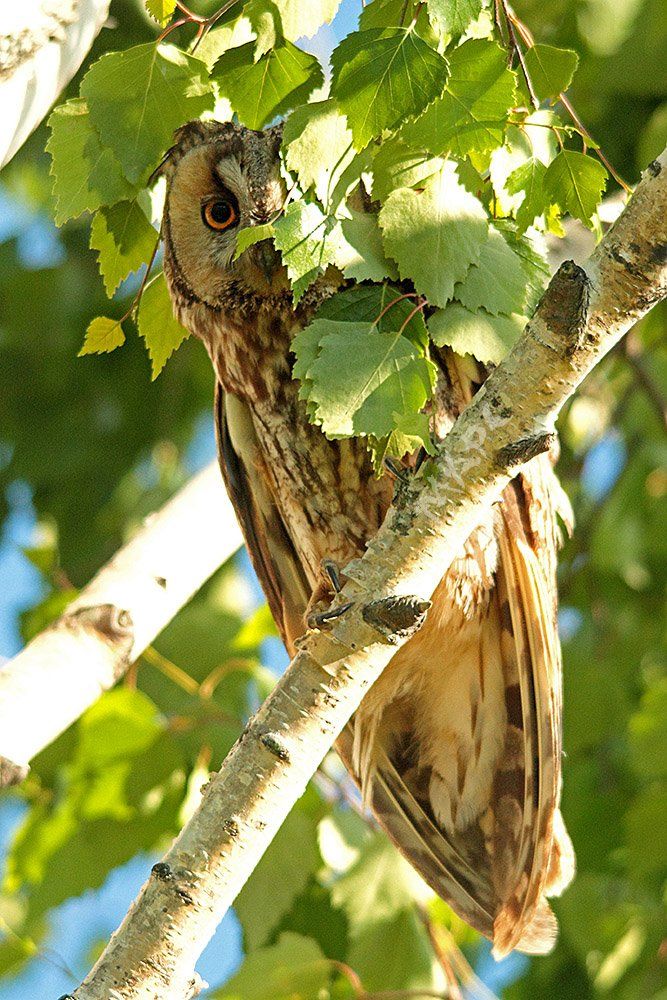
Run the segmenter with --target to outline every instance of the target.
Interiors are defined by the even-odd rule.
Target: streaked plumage
[[[512,482],[492,514],[472,534],[459,558],[444,571],[424,628],[400,650],[368,694],[339,742],[339,751],[387,833],[432,886],[465,919],[492,940],[498,956],[514,948],[538,953],[550,950],[557,931],[546,897],[560,892],[573,876],[573,854],[560,814],[561,667],[555,617],[555,559],[558,540],[557,511],[567,519],[568,508],[547,458],[542,456]],[[331,595],[322,560],[331,559],[343,567],[378,529],[393,495],[390,477],[375,478],[363,443],[354,440],[330,442],[308,421],[291,374],[290,342],[295,332],[310,320],[319,304],[343,285],[341,273],[330,267],[294,310],[285,273],[270,244],[258,243],[233,262],[238,227],[261,224],[281,209],[284,193],[278,167],[279,129],[256,133],[236,125],[196,122],[181,129],[163,167],[169,184],[164,219],[165,269],[177,317],[207,346],[217,376],[216,421],[222,471],[243,527],[249,551],[288,650],[303,631],[306,609]],[[437,352],[439,379],[432,419],[434,433],[442,437],[486,375],[482,367],[445,349]],[[202,220],[202,207],[223,196],[232,203],[239,223],[215,232]],[[218,206],[215,211],[226,224],[227,210]]]

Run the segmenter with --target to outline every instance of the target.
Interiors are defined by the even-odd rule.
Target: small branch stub
[[[362,609],[362,616],[365,622],[381,633],[390,644],[395,644],[399,638],[406,639],[420,629],[426,619],[426,615],[431,605],[431,600],[422,600],[414,596],[398,596],[387,598],[369,603]]]

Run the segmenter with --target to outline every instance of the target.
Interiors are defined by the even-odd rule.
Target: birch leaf
[[[593,217],[599,205],[608,177],[606,169],[596,158],[571,150],[562,150],[548,167],[543,180],[544,189],[550,201],[589,227],[593,229]]]
[[[174,317],[172,304],[163,274],[158,274],[144,289],[139,307],[137,324],[139,333],[144,340],[151,362],[151,379],[155,380],[171,355],[189,335],[189,334]]]
[[[384,130],[395,128],[405,120],[421,113],[444,89],[448,71],[447,60],[433,49],[413,30],[400,28],[385,28],[354,32],[342,41],[332,54],[332,95],[346,115],[357,149],[362,149]]]
[[[151,258],[158,236],[136,201],[120,201],[113,206],[100,208],[94,217],[91,229],[90,248],[98,251],[98,263],[107,294],[110,298],[120,283],[132,272],[137,270]]]
[[[453,163],[444,163],[440,172],[427,180],[422,190],[398,189],[390,194],[380,213],[379,219],[387,252],[397,261],[402,278],[413,280],[417,291],[426,296],[431,304],[443,306],[452,297],[455,283],[464,279],[470,265],[478,261],[488,234],[488,221],[480,202],[459,183]]]
[[[156,45],[151,42],[124,50],[106,53],[88,70],[81,84],[81,94],[87,101],[92,121],[103,143],[113,150],[121,164],[126,177],[133,183],[145,182],[159,159],[172,143],[175,128],[213,108],[214,100],[205,63],[170,45]]]

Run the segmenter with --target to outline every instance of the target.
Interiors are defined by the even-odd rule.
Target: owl
[[[556,626],[555,565],[559,534],[556,513],[567,519],[569,510],[546,455],[532,460],[505,490],[501,500],[470,536],[454,563],[444,567],[425,625],[397,653],[367,694],[337,743],[339,753],[386,833],[434,890],[465,920],[491,940],[498,958],[513,950],[546,954],[554,944],[558,925],[546,897],[559,894],[574,875],[573,851],[559,809],[561,781],[561,661]],[[340,271],[330,266],[295,306],[285,268],[271,241],[257,242],[235,259],[239,231],[274,220],[284,207],[285,191],[279,164],[280,126],[256,132],[235,124],[195,121],[181,128],[161,167],[168,183],[163,220],[164,269],[177,319],[206,346],[216,375],[215,418],[221,470],[241,524],[249,552],[289,654],[315,611],[332,596],[338,568],[358,557],[383,520],[394,494],[392,475],[375,475],[365,443],[357,439],[330,441],[310,423],[292,371],[291,342],[325,300],[346,284]],[[430,416],[432,435],[441,440],[486,377],[483,366],[446,348],[433,350],[439,377]]]

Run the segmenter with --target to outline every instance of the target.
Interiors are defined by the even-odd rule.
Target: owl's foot
[[[333,609],[329,609],[319,612],[311,612],[307,617],[307,624],[309,628],[316,628],[320,629],[340,617],[345,613],[353,606],[354,602],[347,602]]]
[[[335,593],[340,593],[342,587],[339,567],[332,559],[324,559],[322,562],[322,569],[328,577]]]
[[[322,570],[325,577],[312,596],[306,615],[306,623],[309,628],[321,628],[342,615],[352,606],[352,602],[345,603],[330,611],[329,606],[332,596],[340,593],[342,589],[341,576],[338,564],[333,560],[326,558],[321,563]]]

